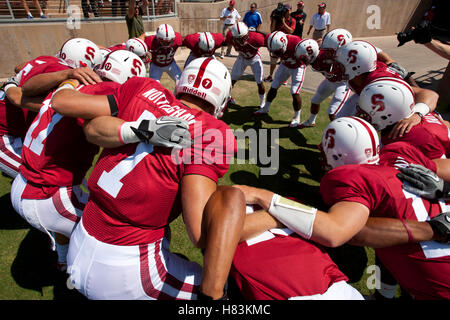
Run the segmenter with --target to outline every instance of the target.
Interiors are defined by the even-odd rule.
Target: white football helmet
[[[352,42],[352,36],[350,32],[345,29],[339,28],[338,29],[334,29],[328,32],[323,38],[320,48],[323,49],[330,49],[335,51],[340,47]]]
[[[81,38],[74,38],[70,39],[63,44],[58,54],[58,58],[59,58],[66,62],[71,68],[88,67],[92,69],[97,65],[102,63],[102,55],[97,45],[91,41],[87,39]]]
[[[210,58],[202,57],[203,58],[198,58],[189,63],[183,71],[177,84],[176,85],[175,92],[178,98],[182,94],[189,94],[200,98],[210,103],[214,108],[213,115],[218,119],[222,114],[222,112],[227,104],[230,97],[231,87],[231,76],[226,66],[214,58]]]
[[[336,56],[336,62],[342,64],[345,70],[343,79],[351,80],[355,77],[360,75],[364,73],[374,71],[376,68],[377,56],[377,52],[374,46],[368,42],[359,40],[353,41],[341,47],[337,51]]]
[[[368,84],[362,91],[358,102],[356,115],[368,121],[378,130],[382,130],[388,126],[394,124],[400,120],[408,117],[413,113],[412,109],[415,103],[415,96],[413,91],[409,84],[401,79],[384,77],[377,79]]]
[[[145,42],[142,40],[138,38],[131,38],[126,41],[126,50],[133,52],[143,60],[145,60],[147,56],[148,48]]]
[[[280,31],[276,31],[272,33],[268,36],[267,43],[267,47],[270,53],[271,57],[275,57],[273,58],[280,57],[286,51],[288,42],[286,34]]]
[[[201,32],[199,35],[199,40],[198,45],[200,50],[201,50],[204,55],[212,55],[213,51],[214,51],[215,43],[214,39],[211,33],[209,32]]]
[[[162,46],[170,46],[173,42],[175,38],[175,33],[173,27],[168,24],[163,24],[159,25],[156,31],[156,37],[160,42]]]
[[[323,134],[321,143],[319,147],[321,150],[324,169],[329,170],[342,165],[353,164],[373,164],[378,162],[379,158],[379,138],[376,130],[366,121],[360,118],[354,117],[342,117],[332,121],[325,129]]]
[[[100,67],[96,69],[96,73],[102,78],[122,84],[126,82],[130,78],[134,76],[145,77],[146,73],[146,69],[143,61],[137,55],[130,51],[126,50],[117,50],[110,53],[105,59]]]
[[[101,48],[100,51],[100,53],[102,57],[102,62],[103,62],[107,55],[112,52],[112,50],[108,48]]]
[[[232,26],[231,30],[234,41],[235,41],[241,45],[245,44],[248,38],[248,28],[246,24],[242,22],[237,22]]]
[[[308,65],[314,62],[317,57],[319,53],[319,46],[317,42],[315,40],[311,39],[304,39],[298,43],[295,49],[295,57],[299,60],[300,60],[306,65]]]

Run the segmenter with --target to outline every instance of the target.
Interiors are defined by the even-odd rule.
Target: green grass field
[[[288,87],[281,87],[268,115],[256,118],[252,113],[258,109],[259,102],[256,85],[250,77],[243,77],[232,91],[238,105],[230,107],[222,119],[233,129],[277,129],[279,136],[279,171],[273,175],[260,175],[258,164],[249,163],[243,164],[232,164],[228,172],[218,183],[227,185],[244,184],[265,188],[284,195],[295,197],[308,204],[323,208],[319,193],[319,186],[321,174],[317,146],[320,142],[323,128],[328,124],[327,107],[329,101],[324,102],[315,127],[301,130],[289,128],[289,124],[293,114],[291,97]],[[64,281],[54,271],[55,254],[49,250],[47,236],[38,231],[30,229],[29,225],[15,212],[10,203],[11,178],[0,177],[0,199],[1,203],[0,226],[0,300],[45,300],[71,298],[78,298],[76,294],[66,289]],[[368,275],[365,271],[365,267],[375,263],[372,249],[344,246],[335,250],[330,250],[330,254],[342,269],[350,278],[352,284],[364,294],[371,293],[366,285]],[[190,259],[202,264],[202,256],[200,251],[192,246],[186,234],[182,219],[178,218],[171,224],[172,232],[172,250],[184,254]],[[302,120],[309,116],[311,93],[302,93],[303,104],[302,111]],[[169,89],[173,89],[173,82],[166,77],[162,81]],[[266,83],[267,91],[270,86]]]

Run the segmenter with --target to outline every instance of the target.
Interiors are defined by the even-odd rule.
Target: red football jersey
[[[395,176],[398,172],[397,167],[412,163],[420,164],[434,171],[436,170],[434,163],[413,146],[403,142],[396,142],[381,149],[379,165],[344,165],[329,171],[323,178],[320,185],[321,194],[326,204],[331,206],[338,202],[345,201],[358,202],[369,208],[371,217],[384,217],[408,219],[426,221],[444,211],[449,211],[444,202],[428,201],[406,191],[402,187],[402,182]],[[376,254],[398,282],[405,289],[417,299],[435,299],[450,298],[450,246],[431,241],[414,244],[409,244],[379,249],[376,249]]]
[[[197,58],[202,57],[202,53],[199,49],[199,45],[198,47],[200,33],[195,33],[193,34],[187,35],[183,40],[183,45],[190,49],[193,55]],[[214,40],[214,47],[212,51],[213,55],[215,51],[216,50],[224,45],[225,40],[222,34],[218,33],[211,33],[212,36]]]
[[[1,89],[0,91],[0,136],[5,135],[9,135],[15,137],[19,137],[24,138],[26,132],[31,122],[35,118],[36,113],[26,109],[14,106],[8,99],[5,94]]]
[[[291,69],[295,69],[300,67],[303,63],[295,58],[295,49],[297,45],[302,39],[298,36],[292,35],[287,34],[286,36],[288,41],[286,50],[282,56],[280,57],[281,61],[282,64]],[[266,45],[270,34],[265,37]]]
[[[118,117],[126,121],[135,121],[139,119],[166,116],[176,116],[188,121],[191,137],[195,141],[191,147],[183,150],[181,156],[171,149],[159,147],[143,143],[128,144],[114,149],[104,149],[94,168],[89,180],[90,199],[83,213],[83,223],[88,233],[103,242],[119,245],[131,245],[146,244],[159,239],[164,235],[164,230],[181,212],[180,183],[183,175],[198,174],[216,181],[226,173],[236,148],[236,142],[232,131],[226,124],[205,112],[190,108],[178,101],[172,93],[153,79],[134,77],[121,86],[114,94],[119,110]]]
[[[107,48],[112,51],[113,53],[113,51],[122,50],[127,50],[126,48],[126,44],[124,43],[119,43],[121,44],[117,44]]]
[[[230,274],[235,280],[245,300],[284,300],[298,296],[307,296],[324,293],[334,283],[341,281],[348,281],[347,277],[341,272],[323,248],[306,240],[286,229],[272,229],[254,238],[239,244],[236,250]]]
[[[375,70],[366,74],[363,78],[361,82],[357,83],[354,79],[348,81],[349,86],[356,94],[360,95],[365,86],[376,79],[384,77],[388,77],[402,79],[400,75],[396,72],[391,69],[383,62],[377,61]]]
[[[25,66],[19,73],[21,76],[21,78],[19,86],[21,86],[29,79],[38,74],[54,72],[70,69],[70,67],[66,65],[63,61],[55,57],[49,56],[41,56],[37,58],[29,61]]]
[[[174,56],[178,47],[182,46],[183,39],[180,33],[175,32],[175,38],[173,42],[170,46],[166,47],[161,46],[160,42],[155,35],[150,36],[146,37],[144,41],[147,45],[151,54],[151,62],[158,66],[163,67],[170,65],[174,60]]]
[[[335,53],[334,50],[326,50],[320,49],[317,57],[313,63],[312,62],[311,66],[313,70],[321,73],[331,82],[341,81],[340,77],[332,72],[332,66],[334,62],[334,57]]]
[[[98,153],[99,147],[88,142],[83,131],[84,120],[70,117],[65,117],[55,112],[50,106],[51,92],[44,101],[38,115],[30,127],[24,141],[22,151],[22,164],[19,171],[29,182],[22,197],[26,199],[41,199],[48,198],[62,186],[70,186],[80,184],[91,166],[94,156]],[[88,94],[99,95],[112,94],[119,84],[106,81],[95,85],[81,86],[78,91]]]
[[[10,135],[16,137],[24,137],[28,128],[35,117],[38,113],[23,108],[19,108],[10,103],[8,99],[3,95],[0,99],[0,135]],[[40,56],[27,62],[23,68],[19,71],[18,76],[21,80],[19,86],[21,86],[29,79],[35,75],[42,73],[57,71],[66,69],[66,66],[61,67],[60,61],[58,58],[51,56]]]
[[[434,112],[433,112],[423,117],[421,123],[415,126],[407,133],[402,136],[395,139],[391,139],[386,135],[382,135],[381,140],[384,146],[397,141],[405,141],[415,146],[430,159],[436,159],[444,157],[446,158],[450,158],[450,133],[449,129],[442,121],[441,117]]]
[[[265,46],[265,38],[261,33],[257,32],[249,31],[248,34],[248,38],[246,42],[242,45],[237,42],[233,40],[231,29],[226,35],[226,41],[228,44],[232,44],[234,48],[242,57],[246,59],[252,59],[255,55],[259,53],[259,48]]]

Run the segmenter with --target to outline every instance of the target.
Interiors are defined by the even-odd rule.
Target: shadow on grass
[[[53,286],[54,300],[84,300],[85,298],[74,289],[70,290],[67,286],[67,274],[57,270],[56,266],[57,258],[57,253],[51,250],[49,237],[41,231],[31,228],[21,243],[16,256],[11,267],[11,274],[13,278],[20,287],[38,292],[43,294],[43,287]]]
[[[23,229],[29,228],[29,224],[16,212],[12,205],[10,197],[10,192],[0,197],[0,206],[2,209],[2,213],[0,216],[0,229],[6,230],[10,230]]]

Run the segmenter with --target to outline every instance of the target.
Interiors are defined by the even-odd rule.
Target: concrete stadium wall
[[[53,22],[34,24],[27,23],[13,24],[0,24],[0,43],[4,43],[0,57],[0,78],[9,77],[14,71],[14,67],[18,64],[36,57],[40,55],[55,55],[58,51],[60,47],[68,38],[75,37],[80,37],[87,38],[100,45],[105,46],[109,46],[124,42],[129,38],[125,21],[108,21],[107,23],[103,22],[82,22],[79,30],[71,30],[67,29],[65,23],[59,22],[60,23]],[[180,30],[180,21],[177,17],[144,22],[145,30],[150,32],[155,30],[160,23],[167,23],[172,25],[175,30]]]
[[[65,23],[61,22],[6,24],[0,24],[0,41],[3,45],[0,57],[0,78],[8,77],[13,71],[15,65],[33,58],[39,55],[54,55],[59,49],[62,43],[71,37],[86,37],[101,45],[108,46],[123,42],[128,38],[125,21],[110,21],[106,22],[84,21],[81,24],[81,29],[73,31],[66,28]],[[329,0],[327,9],[331,14],[332,28],[341,27],[348,29],[355,37],[366,37],[392,35],[396,32],[403,30],[410,22],[414,15],[421,15],[418,10],[427,0]],[[223,8],[228,5],[228,0],[214,3],[193,3],[183,2],[177,3],[178,17],[159,19],[145,22],[145,30],[149,32],[154,31],[159,24],[168,23],[183,35],[200,31],[221,32],[222,23],[218,18]],[[277,4],[278,0],[239,0],[236,6],[242,17],[249,8],[251,2],[256,1],[263,20],[262,32],[269,32],[270,14]],[[305,0],[305,10],[308,14],[304,34],[304,38],[309,24],[309,20],[317,9],[318,0]],[[368,11],[368,9],[378,10],[377,5],[379,9],[379,25],[374,24],[376,11]],[[289,1],[293,7],[295,11],[297,1]],[[370,29],[371,23],[377,28]]]
[[[414,15],[418,8],[431,4],[431,0],[327,0],[327,10],[331,15],[332,28],[340,27],[347,29],[356,37],[368,37],[392,35],[404,29]],[[228,1],[210,3],[192,3],[184,2],[178,3],[178,13],[180,21],[181,33],[186,34],[202,31],[221,32],[222,22],[218,19],[222,10],[228,5]],[[270,14],[278,2],[289,3],[295,12],[297,1],[259,0],[241,0],[236,2],[236,8],[243,18],[253,1],[258,4],[258,11],[262,14],[263,24],[260,31],[270,32]],[[305,4],[304,10],[307,14],[304,38],[312,16],[317,10],[318,0],[304,0]],[[419,12],[420,16],[424,14]]]

